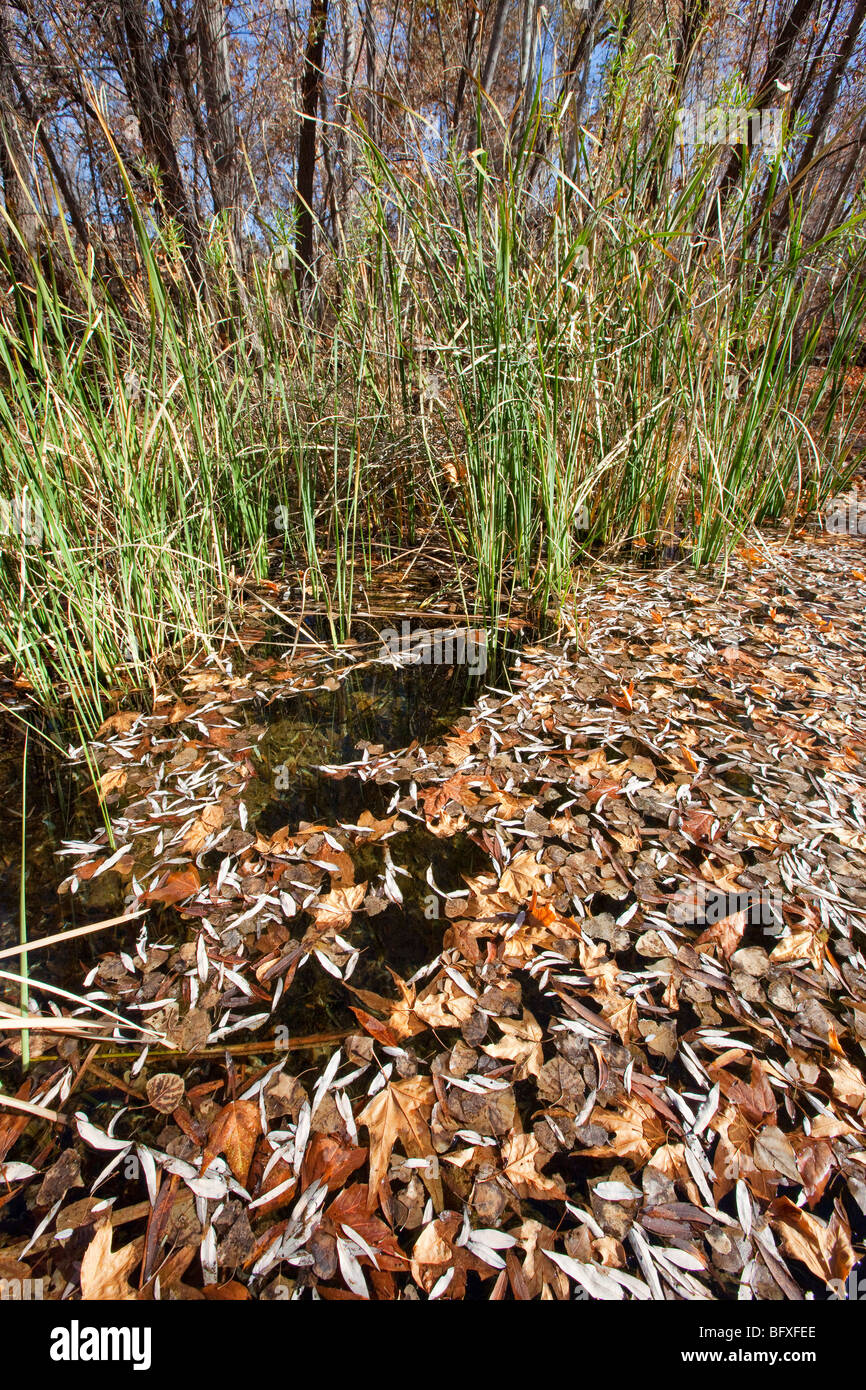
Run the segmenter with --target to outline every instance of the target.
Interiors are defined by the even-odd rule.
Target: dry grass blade
[[[36,1118],[45,1120],[55,1123],[68,1123],[66,1117],[54,1110],[37,1104],[0,1094],[0,1105],[28,1114]]]
[[[134,912],[114,917],[85,926],[54,934],[36,941],[29,941],[26,946],[17,946],[0,950],[0,960],[27,953],[28,955],[39,949],[78,937],[91,934],[115,925],[136,919],[144,915],[148,909],[140,909]]]

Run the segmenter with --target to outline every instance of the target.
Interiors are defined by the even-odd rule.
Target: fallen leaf
[[[390,1083],[370,1101],[357,1117],[357,1124],[366,1126],[370,1135],[370,1162],[369,1205],[371,1209],[379,1199],[381,1185],[387,1174],[390,1157],[395,1143],[399,1140],[409,1158],[428,1158],[432,1160],[433,1173],[428,1174],[422,1168],[421,1175],[437,1209],[442,1210],[443,1194],[428,1121],[436,1098],[432,1082],[428,1077],[416,1076],[403,1081]]]
[[[141,1241],[136,1241],[112,1253],[112,1226],[109,1218],[99,1224],[82,1258],[80,1276],[82,1299],[86,1301],[133,1300],[138,1296],[128,1283],[127,1277],[140,1258]]]
[[[202,1175],[217,1155],[224,1154],[233,1174],[242,1185],[246,1182],[256,1143],[261,1130],[258,1104],[251,1100],[228,1103],[214,1119],[210,1127],[201,1170]]]

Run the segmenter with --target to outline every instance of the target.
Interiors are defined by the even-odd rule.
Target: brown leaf
[[[369,1192],[366,1184],[353,1184],[341,1190],[325,1212],[325,1221],[333,1226],[335,1233],[343,1238],[352,1236],[342,1228],[347,1226],[375,1250],[380,1269],[391,1271],[405,1270],[408,1262],[394,1235],[383,1221],[369,1213]],[[365,1264],[370,1257],[360,1254],[359,1260]]]
[[[350,1006],[351,1010],[355,1015],[362,1028],[372,1037],[385,1046],[396,1046],[399,1042],[399,1036],[385,1024],[357,1006]]]
[[[433,1084],[428,1077],[416,1076],[400,1082],[392,1082],[374,1097],[357,1117],[357,1123],[366,1126],[370,1135],[370,1160],[369,1205],[371,1210],[380,1196],[380,1185],[386,1177],[391,1153],[399,1138],[407,1157],[435,1157],[428,1122],[435,1099]],[[421,1175],[437,1209],[441,1210],[443,1203],[442,1187],[438,1176],[430,1176],[422,1170]]]
[[[149,891],[141,900],[149,903],[160,902],[166,905],[174,905],[187,899],[197,893],[201,885],[200,875],[194,865],[190,865],[185,868],[169,874],[158,887]]]
[[[544,1064],[542,1044],[543,1032],[532,1013],[524,1008],[522,1020],[515,1020],[504,1016],[497,1019],[497,1025],[504,1035],[499,1041],[484,1046],[482,1050],[493,1058],[510,1060],[515,1063],[512,1078],[514,1082],[526,1079],[531,1075],[538,1076]]]
[[[754,1160],[757,1167],[765,1171],[779,1173],[799,1186],[800,1178],[794,1150],[788,1138],[777,1126],[766,1125],[757,1134],[754,1145]]]
[[[848,1228],[835,1211],[827,1225],[816,1217],[800,1209],[786,1197],[779,1197],[771,1204],[768,1211],[770,1224],[779,1237],[786,1254],[801,1261],[818,1277],[828,1282],[833,1278],[844,1282],[855,1262]]]
[[[37,1206],[52,1206],[63,1197],[70,1188],[83,1186],[80,1170],[80,1157],[74,1149],[65,1149],[48,1170],[37,1193]]]
[[[203,1173],[218,1154],[224,1154],[234,1176],[241,1184],[245,1184],[260,1129],[259,1106],[252,1100],[230,1102],[220,1111],[211,1124],[201,1172]]]
[[[463,1246],[455,1246],[454,1242],[461,1229],[461,1219],[456,1213],[448,1212],[438,1219],[428,1223],[417,1240],[412,1253],[411,1267],[412,1277],[419,1286],[429,1293],[437,1282],[452,1267],[455,1272],[445,1296],[450,1299],[461,1298],[465,1290],[466,1270],[473,1270],[485,1277],[491,1277],[494,1272],[491,1267],[476,1257]]]
[[[107,733],[126,733],[141,716],[141,711],[122,711],[109,716],[96,731],[96,737],[101,738]]]
[[[301,1175],[301,1186],[303,1191],[318,1179],[324,1180],[330,1192],[343,1186],[350,1175],[363,1165],[368,1156],[368,1149],[344,1142],[338,1135],[316,1132],[312,1136],[305,1152]]]
[[[549,1161],[552,1155],[541,1147],[533,1135],[515,1134],[503,1142],[502,1149],[504,1164],[504,1175],[519,1196],[528,1199],[565,1201],[566,1191],[558,1181],[541,1173],[540,1168]]]
[[[123,768],[109,769],[98,778],[98,787],[100,795],[104,797],[113,791],[119,791],[124,788],[127,778],[127,771]]]
[[[833,1093],[845,1105],[857,1112],[866,1104],[866,1086],[862,1073],[843,1057],[839,1057],[825,1068],[831,1078]]]
[[[370,811],[365,809],[358,818],[357,825],[364,828],[368,832],[358,838],[360,843],[369,843],[380,840],[391,831],[396,829],[405,828],[405,822],[398,821],[396,815],[379,821]]]
[[[182,1077],[173,1073],[161,1073],[149,1078],[146,1087],[147,1098],[152,1108],[162,1114],[172,1114],[182,1102],[185,1094],[185,1085]]]
[[[213,1301],[241,1301],[250,1299],[250,1295],[246,1287],[237,1280],[230,1280],[222,1284],[206,1285],[203,1290],[204,1298]]]
[[[775,1095],[767,1079],[760,1061],[754,1058],[752,1062],[750,1083],[747,1084],[718,1066],[710,1065],[710,1074],[718,1081],[722,1095],[733,1104],[741,1109],[745,1118],[754,1124],[775,1123],[777,1110]]]
[[[725,958],[729,959],[740,943],[745,932],[747,921],[747,914],[744,909],[728,915],[700,934],[695,943],[696,947],[717,945]]]
[[[216,802],[205,807],[200,815],[186,833],[182,841],[182,848],[188,853],[194,856],[199,854],[204,848],[211,836],[222,827],[224,818],[224,809],[220,803]]]
[[[641,1166],[665,1140],[665,1133],[651,1103],[634,1094],[614,1109],[605,1109],[595,1106],[590,1117],[590,1124],[602,1126],[613,1134],[611,1143],[582,1150],[584,1156],[602,1157],[613,1156],[632,1160]]]

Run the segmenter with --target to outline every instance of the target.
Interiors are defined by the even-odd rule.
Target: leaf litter
[[[275,692],[267,673],[193,673],[180,696],[110,718],[92,748],[113,828],[68,845],[67,894],[87,893],[102,875],[122,892],[126,912],[150,908],[84,978],[84,992],[131,1063],[113,1101],[67,1113],[100,1072],[95,1044],[82,1060],[78,1039],[59,1037],[14,1098],[23,1110],[0,1111],[0,1202],[14,1213],[19,1237],[0,1249],[0,1276],[49,1274],[52,1297],[419,1299],[793,1299],[834,1296],[860,1258],[866,1225],[866,963],[866,689],[861,632],[866,583],[859,544],[807,537],[736,552],[725,584],[685,571],[611,570],[558,614],[558,639],[521,649],[508,688],[487,687],[445,735],[395,751],[368,743],[319,774],[354,789],[355,818],[265,828],[258,710]],[[421,900],[439,943],[410,975],[383,971],[369,987],[370,933],[382,913],[411,933]],[[345,1027],[281,1046],[277,1032],[290,996],[309,978]],[[444,884],[441,847],[472,845],[472,865]],[[280,681],[280,694],[315,686],[320,672]]]

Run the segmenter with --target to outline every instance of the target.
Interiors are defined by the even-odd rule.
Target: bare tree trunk
[[[471,0],[467,19],[463,59],[458,80],[450,124],[452,136],[456,136],[459,126],[468,78],[474,64],[474,57],[479,25],[479,12]]]
[[[342,42],[340,91],[337,100],[337,109],[339,174],[337,204],[341,232],[343,232],[350,217],[355,188],[355,166],[352,127],[353,101],[357,66],[359,58],[358,29],[358,12],[355,0],[341,0]]]
[[[815,242],[822,240],[834,223],[837,211],[845,196],[846,192],[859,185],[863,178],[862,169],[855,180],[854,174],[866,144],[866,132],[860,130],[854,139],[849,156],[838,176],[835,190],[831,196],[825,198],[820,225],[814,231]]]
[[[300,299],[306,298],[312,278],[314,231],[313,201],[316,158],[317,118],[322,88],[322,65],[327,14],[327,0],[311,0],[310,23],[303,64],[301,103],[302,114],[298,142],[296,186],[296,284]]]
[[[534,72],[537,43],[537,23],[540,5],[540,0],[524,0],[524,5],[521,28],[518,85],[518,105],[522,110],[521,126],[525,126],[528,120],[535,94]]]
[[[796,46],[798,40],[806,25],[816,0],[795,0],[793,7],[780,29],[772,46],[754,102],[755,109],[762,112],[774,99],[775,85]],[[743,145],[734,145],[717,190],[713,195],[711,204],[717,222],[733,189],[739,182],[744,163]],[[751,143],[752,130],[749,122],[749,138]]]
[[[196,0],[196,35],[201,69],[202,87],[211,157],[209,167],[215,211],[225,214],[232,259],[239,272],[244,261],[241,239],[239,146],[229,65],[227,10],[220,0]]]
[[[684,90],[696,45],[701,35],[710,0],[685,0],[676,34],[674,49],[674,67],[668,86],[668,102],[671,107],[678,108]],[[646,200],[647,208],[657,207],[665,188],[670,166],[671,144],[667,143],[666,149],[657,151],[654,168],[648,182]]]
[[[846,32],[838,53],[825,82],[797,168],[791,179],[791,191],[798,189],[802,195],[801,185],[806,177],[817,148],[837,101],[839,88],[866,19],[866,0],[858,0],[850,16]],[[777,235],[783,233],[790,219],[790,200],[786,199],[776,219],[774,230]]]
[[[484,94],[489,92],[495,77],[510,9],[511,0],[497,0],[492,19],[486,56],[479,75],[480,91],[478,95],[479,107],[476,122],[475,138],[477,147],[482,147],[484,143],[483,120],[481,105]]]
[[[574,88],[591,57],[596,42],[597,26],[603,14],[603,0],[589,0],[589,4],[583,16],[583,22],[560,83],[557,100],[561,108],[565,99]],[[540,133],[533,155],[533,161],[530,173],[530,185],[538,177],[549,148],[553,129],[552,124],[548,124]],[[570,151],[568,159],[570,164],[576,156]]]
[[[147,32],[147,13],[144,0],[118,0],[117,38],[118,64],[130,104],[137,119],[145,156],[158,169],[162,196],[168,211],[185,231],[188,241],[187,262],[198,280],[202,279],[199,255],[200,229],[190,205],[171,131],[172,103],[170,62],[167,56],[156,52]]]
[[[375,22],[372,7],[372,0],[362,0],[362,20],[366,61],[367,94],[366,101],[366,121],[368,133],[372,141],[378,145],[381,139],[378,84],[379,80],[378,69],[378,45]]]
[[[6,209],[19,230],[27,252],[36,255],[40,219],[33,192],[26,181],[30,161],[21,131],[15,99],[14,64],[10,48],[9,0],[0,0],[0,172]],[[7,237],[4,230],[3,240],[8,244],[10,259],[18,280],[29,279],[26,254],[12,234]]]
[[[494,79],[501,51],[511,0],[497,0],[496,8],[493,16],[487,54],[481,74],[481,82],[484,89],[488,91]]]

